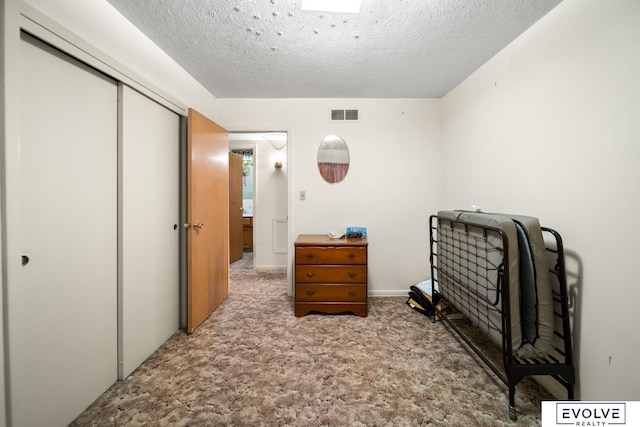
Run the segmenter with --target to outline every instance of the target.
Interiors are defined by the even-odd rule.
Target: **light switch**
[[[300,191],[300,199],[301,201],[305,201],[306,199],[306,191]]]

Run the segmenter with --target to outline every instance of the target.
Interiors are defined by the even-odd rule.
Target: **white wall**
[[[558,230],[564,238],[569,269],[572,273],[569,283],[577,294],[574,323],[579,370],[579,398],[590,400],[640,400],[640,371],[635,364],[640,348],[640,337],[634,319],[640,297],[636,267],[640,230],[636,225],[640,204],[640,167],[640,59],[638,43],[640,39],[640,1],[565,0],[559,6],[447,95],[443,101],[443,196],[439,208],[464,208],[477,203],[486,211],[500,211],[538,216],[543,224]]]
[[[185,106],[193,108],[215,121],[217,115],[215,98],[199,83],[163,51],[127,20],[105,0],[27,0],[26,3],[38,10],[97,49],[123,64],[130,70],[142,77],[158,88],[182,102]]]
[[[3,18],[16,14],[16,6],[12,1],[0,0],[0,42],[0,171],[7,171],[7,160],[15,156],[17,151],[8,154],[5,142],[9,139],[14,139],[19,133],[20,122],[16,119],[18,107],[14,101],[18,101],[15,91],[13,97],[8,96],[10,89],[9,83],[13,81],[20,68],[16,65],[9,66],[11,58],[19,54],[19,41],[15,39],[13,44],[9,45],[4,41],[17,31],[17,22]],[[0,176],[0,284],[2,292],[0,292],[0,304],[2,315],[0,319],[0,331],[2,335],[0,342],[0,382],[4,385],[0,389],[0,427],[7,426],[7,412],[6,402],[7,394],[5,374],[8,361],[5,357],[5,340],[6,336],[5,311],[5,292],[9,279],[9,273],[7,267],[7,260],[8,248],[6,242],[6,231],[3,223],[8,219],[6,206],[7,192],[7,183],[3,172]]]
[[[342,230],[351,225],[367,227],[369,236],[369,290],[372,295],[407,295],[408,286],[429,277],[427,223],[428,215],[436,211],[438,206],[436,181],[439,175],[440,110],[438,100],[398,99],[218,99],[220,124],[228,129],[240,130],[271,129],[287,130],[289,134],[287,167],[290,177],[290,248],[298,234],[305,233],[323,234],[333,230]],[[321,179],[316,162],[317,152],[322,140],[329,134],[339,135],[347,142],[350,151],[351,164],[347,177],[342,183],[328,184]],[[329,112],[332,108],[356,108],[360,110],[360,121],[356,123],[330,123]],[[299,191],[306,191],[306,201],[299,201]],[[290,250],[289,269],[292,254]]]
[[[9,425],[8,418],[11,408],[5,405],[10,396],[5,375],[8,370],[8,353],[9,345],[7,333],[7,325],[4,320],[7,316],[7,292],[9,285],[17,276],[20,271],[20,254],[15,245],[9,242],[9,232],[6,223],[14,224],[19,217],[19,206],[9,206],[9,200],[19,197],[18,189],[15,184],[15,179],[20,173],[17,163],[20,155],[18,144],[10,144],[9,141],[17,141],[20,135],[20,100],[18,91],[20,70],[19,62],[15,60],[20,54],[20,41],[17,33],[19,29],[17,19],[18,8],[14,0],[0,0],[0,14],[2,35],[0,37],[0,50],[1,60],[0,77],[2,104],[0,111],[3,117],[0,121],[0,182],[0,228],[0,251],[2,271],[1,279],[2,289],[2,330],[3,338],[0,342],[0,349],[2,353],[3,368],[0,373],[0,377],[3,382],[3,388],[0,394],[2,398],[0,405],[0,426]]]

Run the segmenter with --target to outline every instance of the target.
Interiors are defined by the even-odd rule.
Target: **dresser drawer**
[[[363,265],[345,266],[313,266],[297,265],[295,271],[295,279],[296,283],[367,283],[367,267]]]
[[[336,247],[328,246],[324,247],[314,246],[301,246],[295,248],[295,260],[296,264],[358,264],[364,265],[367,264],[367,247]]]
[[[323,284],[301,284],[296,286],[295,293],[295,301],[330,301],[353,302],[363,302],[367,300],[367,293],[365,285]]]

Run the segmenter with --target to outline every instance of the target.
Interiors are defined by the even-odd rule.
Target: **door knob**
[[[197,223],[193,225],[194,230],[195,229],[199,229],[198,230],[203,228],[204,226],[204,224],[202,223]],[[186,223],[182,226],[186,229],[188,229],[192,226],[190,223]]]

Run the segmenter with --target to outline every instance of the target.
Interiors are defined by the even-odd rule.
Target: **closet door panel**
[[[115,82],[27,35],[23,35],[21,45],[21,229],[23,257],[22,280],[18,289],[12,289],[10,303],[10,342],[13,425],[67,425],[117,379],[117,86]]]
[[[121,268],[120,288],[121,292],[121,329],[119,378],[124,379],[179,328],[179,137],[180,127],[179,116],[125,85],[120,85],[120,162]]]

